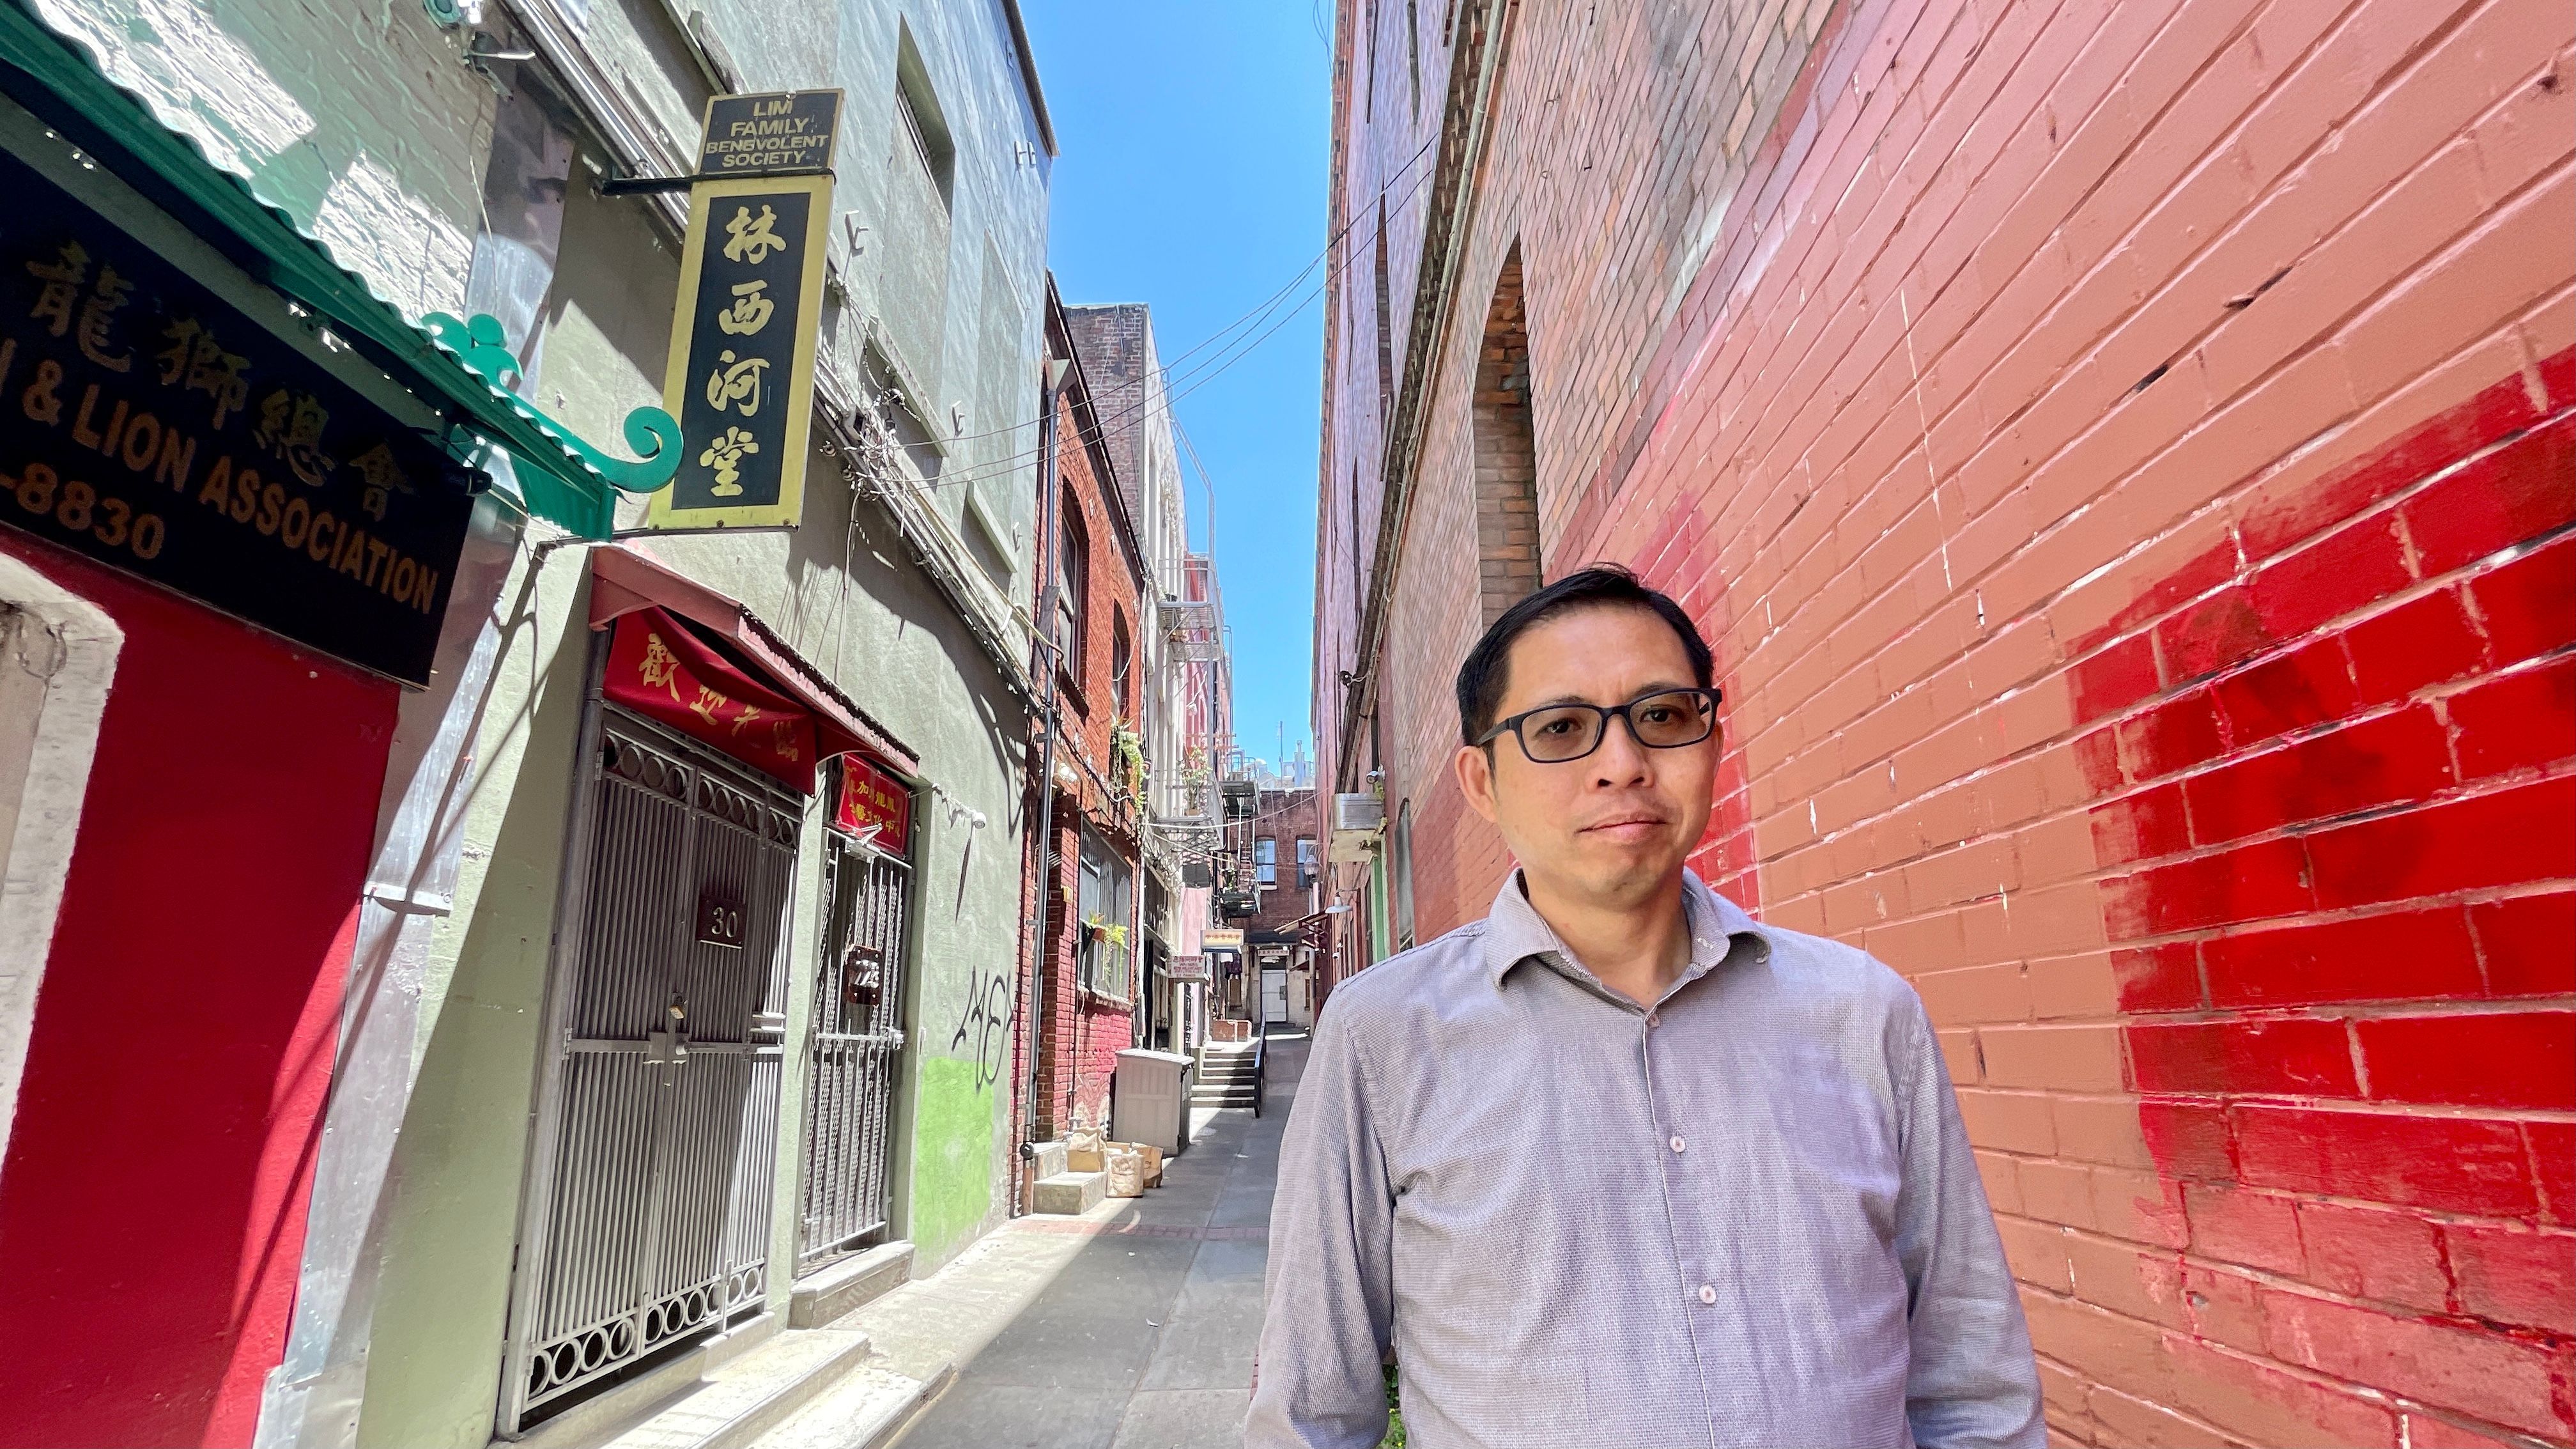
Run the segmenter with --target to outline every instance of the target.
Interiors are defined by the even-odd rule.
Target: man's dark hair
[[[1649,610],[1669,625],[1680,638],[1698,686],[1708,688],[1713,680],[1713,653],[1688,614],[1668,595],[1641,582],[1632,571],[1614,564],[1597,564],[1568,575],[1518,600],[1499,616],[1468,653],[1455,680],[1463,743],[1474,745],[1491,729],[1508,686],[1508,654],[1512,644],[1532,627],[1569,613],[1601,606]]]

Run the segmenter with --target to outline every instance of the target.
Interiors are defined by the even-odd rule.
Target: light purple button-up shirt
[[[1414,1449],[1714,1449],[1718,1446],[2042,1446],[2041,1396],[2025,1323],[1932,1029],[1912,988],[1859,949],[1757,923],[1692,876],[1686,878],[1691,964],[1650,1010],[1608,990],[1575,960],[1527,901],[1515,872],[1486,918],[1343,982],[1324,1009],[1287,1126],[1271,1222],[1267,1309],[1247,1441],[1255,1449],[1374,1449],[1386,1427],[1381,1357],[1393,1345]]]

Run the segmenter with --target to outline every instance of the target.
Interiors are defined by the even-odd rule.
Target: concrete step
[[[945,1362],[922,1378],[896,1369],[881,1353],[849,1374],[839,1386],[757,1441],[756,1449],[886,1449],[900,1439],[930,1401],[955,1380],[955,1362]]]
[[[1039,1179],[1059,1175],[1068,1170],[1068,1143],[1060,1139],[1033,1145],[1031,1175]]]
[[[599,1449],[744,1449],[837,1384],[869,1357],[868,1335],[852,1330],[815,1329],[782,1333],[757,1348],[707,1373],[697,1388],[611,1438],[598,1441]]]
[[[1079,1215],[1099,1205],[1107,1195],[1107,1172],[1072,1172],[1068,1171],[1042,1178],[1034,1186],[1032,1208],[1034,1213],[1054,1215]]]
[[[825,1325],[907,1281],[915,1249],[907,1240],[878,1245],[828,1265],[793,1285],[788,1322],[792,1328],[803,1329]]]

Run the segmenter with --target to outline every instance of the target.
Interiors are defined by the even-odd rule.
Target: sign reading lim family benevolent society
[[[467,473],[316,363],[14,157],[0,153],[0,374],[0,522],[183,593],[299,642],[408,683],[424,685],[471,507]]]
[[[684,440],[678,473],[648,506],[647,525],[658,529],[795,525],[800,517],[832,181],[829,175],[731,177],[728,173],[807,169],[828,165],[839,91],[719,97],[709,103],[700,175],[728,177],[694,185],[664,404],[680,424]]]
[[[697,173],[707,178],[754,171],[830,170],[842,91],[833,90],[718,96],[708,101]]]

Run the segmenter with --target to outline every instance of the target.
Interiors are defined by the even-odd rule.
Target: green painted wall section
[[[920,1256],[943,1261],[979,1234],[994,1206],[995,1100],[999,1084],[979,1081],[981,1069],[975,1061],[927,1055],[921,1060],[916,1100],[910,1234]]]

